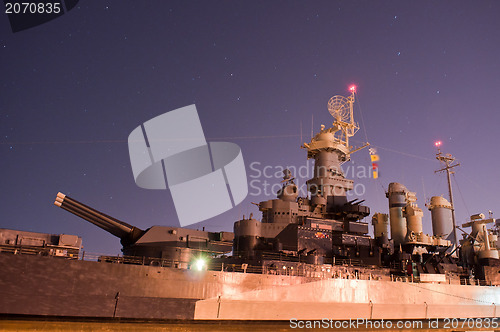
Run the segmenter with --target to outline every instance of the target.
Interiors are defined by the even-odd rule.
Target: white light
[[[200,258],[201,259],[199,259],[195,262],[195,266],[196,270],[200,271],[204,269],[205,265],[205,261],[204,260]]]

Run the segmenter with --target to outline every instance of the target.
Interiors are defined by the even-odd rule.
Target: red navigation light
[[[441,146],[442,142],[440,141],[436,141],[435,144],[436,148],[437,147]]]
[[[350,86],[349,90],[353,93],[357,92],[356,91],[356,87],[357,86],[354,85]]]

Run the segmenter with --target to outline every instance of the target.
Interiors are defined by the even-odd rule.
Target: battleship
[[[345,177],[341,165],[351,159],[351,155],[369,144],[356,148],[349,142],[359,129],[353,114],[355,90],[348,97],[334,96],[328,101],[328,109],[334,120],[331,127],[323,126],[309,141],[301,146],[314,161],[314,175],[307,182],[308,195],[301,197],[292,172],[284,169],[281,187],[274,198],[256,204],[262,216],[256,219],[252,214],[234,223],[234,232],[209,232],[179,227],[153,226],[144,230],[105,214],[62,193],[57,193],[55,205],[120,238],[123,255],[91,257],[82,250],[82,239],[76,235],[39,233],[0,229],[0,311],[1,315],[146,319],[223,320],[406,319],[495,318],[500,314],[500,268],[498,246],[499,221],[491,215],[475,214],[465,225],[456,225],[451,185],[449,181],[449,200],[441,196],[433,196],[426,206],[431,215],[432,235],[423,232],[423,210],[417,204],[416,194],[399,183],[390,183],[387,189],[388,213],[372,213],[361,198],[350,200],[347,194],[355,182]],[[439,151],[437,156],[449,178],[457,164],[452,156]],[[365,221],[371,214],[371,225]]]

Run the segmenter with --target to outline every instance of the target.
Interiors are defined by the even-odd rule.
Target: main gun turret
[[[60,192],[59,192],[54,203],[54,204],[79,217],[88,221],[114,235],[120,239],[123,246],[127,246],[136,242],[144,233],[144,231],[136,227],[112,217],[109,216],[71,198]]]
[[[120,238],[124,256],[145,258],[141,262],[160,264],[168,264],[178,267],[187,267],[193,258],[202,254],[221,254],[231,252],[233,233],[227,232],[209,232],[176,227],[162,226],[153,226],[145,230],[140,229],[127,223],[107,215],[69,197],[62,193],[58,193],[54,204]]]

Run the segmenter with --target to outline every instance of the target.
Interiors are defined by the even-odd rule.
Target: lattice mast
[[[438,152],[436,155],[436,159],[440,161],[444,166],[442,169],[435,171],[435,173],[446,171],[448,184],[449,196],[450,200],[449,201],[452,207],[452,215],[453,231],[454,243],[457,248],[458,246],[458,241],[456,229],[455,212],[453,197],[452,187],[451,182],[451,174],[454,174],[453,168],[460,166],[460,162],[455,164],[454,163],[456,159],[450,154],[443,154],[440,147],[443,142],[439,141],[434,144],[438,148]]]

